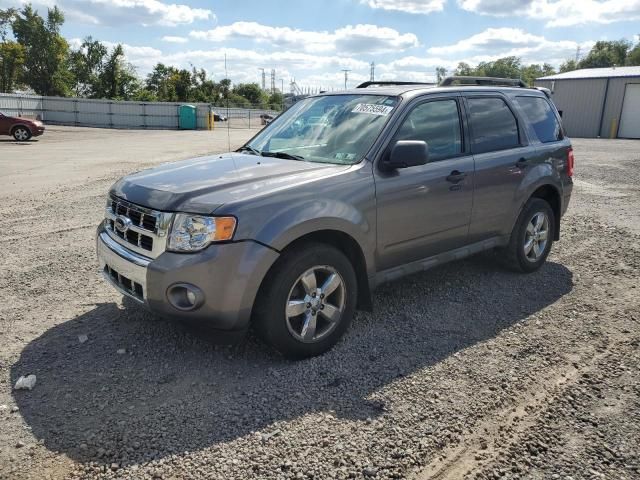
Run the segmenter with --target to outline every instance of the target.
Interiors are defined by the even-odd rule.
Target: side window
[[[540,97],[521,96],[516,98],[517,103],[521,107],[534,129],[539,140],[544,143],[554,142],[563,139],[562,131],[558,121],[548,102],[544,99]]]
[[[410,112],[396,133],[395,140],[422,140],[428,143],[430,162],[454,156],[462,152],[461,130],[457,102],[453,100],[439,100],[424,103],[417,106]]]
[[[517,121],[513,114],[503,99],[499,98],[494,98],[477,97],[468,99],[471,129],[473,137],[472,142],[474,153],[481,153],[512,148],[520,145]]]

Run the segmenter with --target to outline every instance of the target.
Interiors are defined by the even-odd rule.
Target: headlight
[[[235,231],[236,223],[236,219],[232,217],[211,217],[179,213],[175,215],[168,241],[168,249],[173,251],[184,252],[191,252],[198,251],[203,249],[213,242],[227,241],[232,239]]]

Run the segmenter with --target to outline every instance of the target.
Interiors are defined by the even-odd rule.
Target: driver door
[[[474,161],[465,144],[464,140],[460,101],[459,97],[439,97],[418,103],[406,114],[389,145],[399,140],[425,140],[429,147],[429,162],[424,165],[387,171],[379,168],[380,160],[374,174],[376,186],[377,212],[377,260],[378,270],[384,270],[428,257],[463,246],[467,240],[472,208]]]
[[[11,122],[8,117],[4,116],[1,112],[0,115],[0,135],[9,135],[10,133],[10,126]]]

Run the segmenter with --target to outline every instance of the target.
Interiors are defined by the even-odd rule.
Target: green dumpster
[[[196,107],[192,105],[179,105],[179,129],[196,129],[197,125],[196,116]]]

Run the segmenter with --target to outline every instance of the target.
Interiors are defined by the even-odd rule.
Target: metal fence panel
[[[75,98],[45,97],[30,95],[0,94],[0,109],[8,115],[41,118],[45,123],[54,124],[113,128],[137,128],[170,129],[178,128],[178,107],[183,103],[154,102],[116,101],[95,99]],[[197,102],[197,128],[204,129],[209,127],[208,115],[211,110],[228,118],[228,122],[216,122],[213,128],[259,128],[261,124],[260,114],[278,115],[278,111],[261,108],[244,108],[217,106]]]

